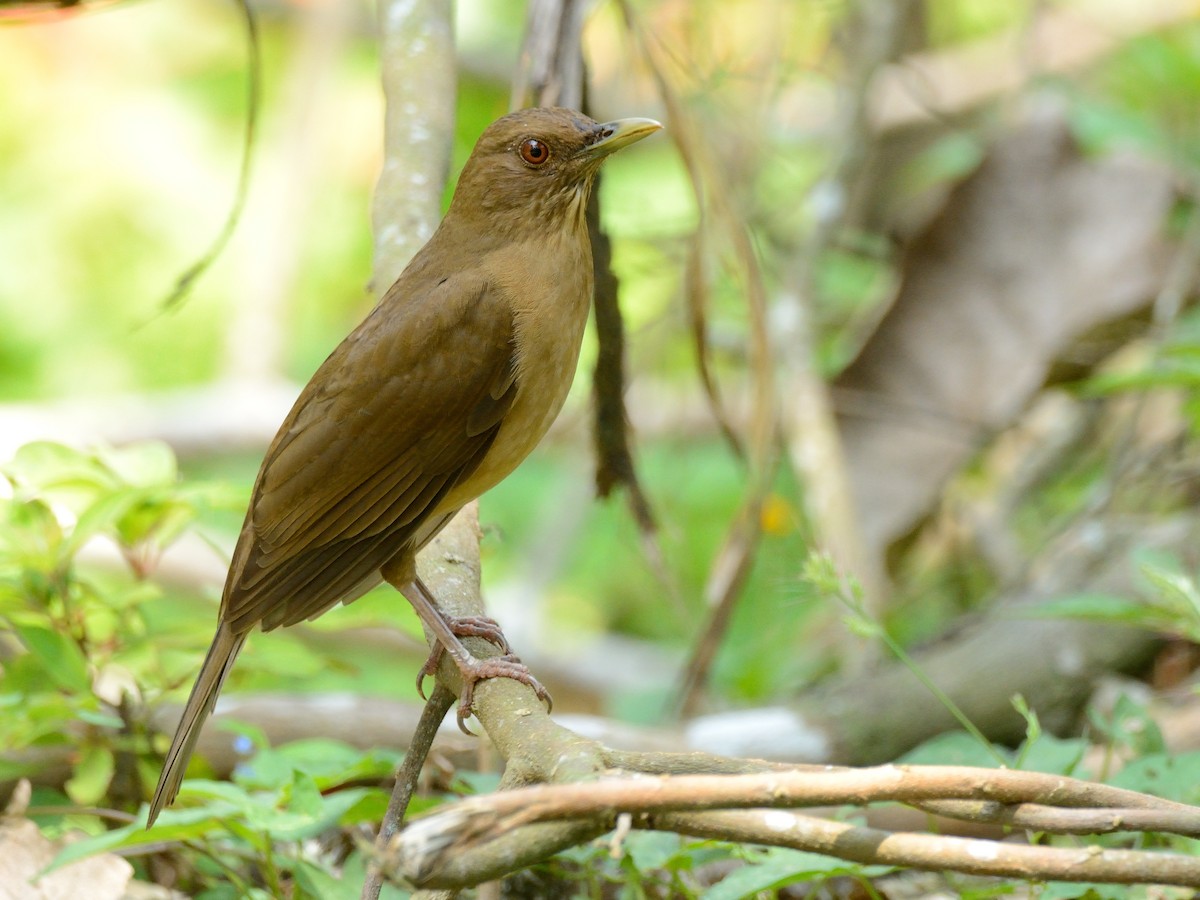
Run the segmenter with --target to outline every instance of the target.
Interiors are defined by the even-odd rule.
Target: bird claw
[[[459,617],[444,615],[444,619],[455,635],[460,638],[467,637],[480,637],[497,646],[503,654],[511,654],[512,650],[498,622],[490,617],[480,616],[473,616]]]
[[[460,730],[469,735],[474,735],[466,726],[465,720],[472,715],[474,689],[477,682],[488,678],[507,677],[530,687],[541,701],[546,703],[548,712],[552,710],[553,703],[549,693],[518,658],[511,653],[504,656],[490,658],[459,666],[463,681],[457,713],[457,722]]]
[[[435,676],[442,656],[444,652],[444,648],[440,642],[436,642],[425,662],[417,674],[416,685],[417,691],[422,700],[428,700],[423,687],[423,682],[428,675],[430,677]]]
[[[512,649],[498,622],[490,617],[480,616],[471,616],[457,617],[442,613],[442,618],[457,637],[477,637],[482,638],[497,646],[506,657],[512,654]],[[435,676],[444,651],[443,645],[438,640],[417,675],[416,688],[421,700],[427,700],[423,685],[425,678]]]
[[[472,714],[474,689],[477,682],[488,678],[507,677],[529,686],[540,700],[546,704],[548,712],[552,711],[553,702],[549,693],[516,656],[511,654],[480,660],[472,657],[470,662],[459,664],[462,681],[462,688],[456,716],[458,727],[467,735],[476,736],[464,723]],[[427,700],[423,687],[425,676],[434,676],[445,648],[439,642],[428,657],[417,678],[417,690],[423,700]]]

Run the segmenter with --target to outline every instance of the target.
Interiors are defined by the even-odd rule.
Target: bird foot
[[[466,664],[458,663],[463,682],[457,713],[457,722],[460,729],[467,734],[473,734],[465,725],[465,720],[472,715],[473,696],[476,683],[487,678],[504,677],[512,679],[532,688],[538,699],[547,704],[547,711],[551,711],[553,703],[549,693],[522,662],[513,653],[508,655],[481,660],[475,659]]]
[[[454,634],[459,637],[480,637],[494,644],[505,654],[511,654],[511,648],[497,621],[489,617],[483,616],[473,616],[457,617],[443,614],[443,618]]]
[[[465,658],[454,652],[452,657],[462,676],[462,685],[456,718],[460,730],[469,735],[475,734],[466,727],[465,720],[471,716],[475,685],[481,680],[498,677],[507,677],[529,686],[540,700],[546,703],[548,712],[553,704],[550,694],[515,655],[510,653],[499,657],[493,657],[481,660],[471,655],[460,646]],[[435,674],[445,649],[439,641],[418,674],[417,689],[421,696],[425,698],[423,687],[424,678]]]
[[[459,638],[466,637],[480,637],[497,646],[504,655],[511,655],[512,650],[497,621],[489,617],[481,616],[470,616],[458,617],[449,615],[438,609],[438,613],[454,635]],[[417,690],[422,699],[427,699],[423,686],[424,678],[434,676],[445,651],[441,641],[437,640],[417,676]]]

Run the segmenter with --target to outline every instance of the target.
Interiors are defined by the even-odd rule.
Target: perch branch
[[[381,866],[421,885],[449,887],[476,883],[532,861],[544,853],[611,828],[620,812],[633,812],[635,827],[663,829],[701,836],[806,849],[849,860],[1031,878],[1128,883],[1200,884],[1200,859],[1164,854],[1084,848],[1022,847],[988,841],[921,834],[896,833],[817,819],[784,811],[789,807],[893,801],[937,804],[960,814],[968,812],[965,799],[994,804],[1028,804],[1020,816],[1093,813],[1102,830],[1135,830],[1140,822],[1165,832],[1194,835],[1200,827],[1200,808],[1101,784],[1041,773],[948,766],[888,766],[865,769],[809,768],[734,776],[616,777],[585,784],[544,785],[466,800],[416,820],[393,840]]]
[[[647,818],[645,827],[683,832],[697,837],[789,847],[871,865],[888,865],[1025,879],[1132,884],[1165,884],[1200,887],[1200,858],[1178,854],[1106,849],[1095,846],[1068,848],[1036,846],[927,834],[897,833],[810,817],[780,810],[753,810],[733,812],[665,813]]]
[[[437,736],[439,727],[456,698],[439,681],[425,705],[422,715],[397,773],[395,787],[376,839],[375,848],[377,853],[382,853],[399,829],[417,785],[422,767]],[[384,880],[378,866],[370,866],[361,895],[362,900],[378,900]]]

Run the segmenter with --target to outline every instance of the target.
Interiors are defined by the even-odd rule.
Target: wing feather
[[[261,622],[267,629],[312,618],[342,599],[353,599],[391,557],[411,543],[443,497],[472,473],[486,455],[517,392],[511,306],[486,285],[453,278],[429,290],[406,293],[403,278],[369,317],[330,355],[298,399],[265,457],[226,584],[222,613],[237,634]]]

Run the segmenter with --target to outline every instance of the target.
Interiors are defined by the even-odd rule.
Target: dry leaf
[[[1013,421],[1043,384],[1055,360],[1085,332],[1148,306],[1161,286],[1170,249],[1163,228],[1174,198],[1169,172],[1133,157],[1084,158],[1058,114],[1035,116],[996,142],[977,171],[953,191],[939,217],[912,243],[903,263],[903,283],[894,305],[858,357],[837,382],[839,418],[866,551],[880,562],[889,544],[909,531],[933,507],[945,482],[966,463],[984,440]]]
[[[0,817],[0,900],[69,900],[74,897],[96,900],[122,900],[132,879],[133,868],[126,860],[113,854],[92,856],[58,869],[39,879],[34,879],[57,855],[60,845],[47,840],[32,821],[12,816]]]

